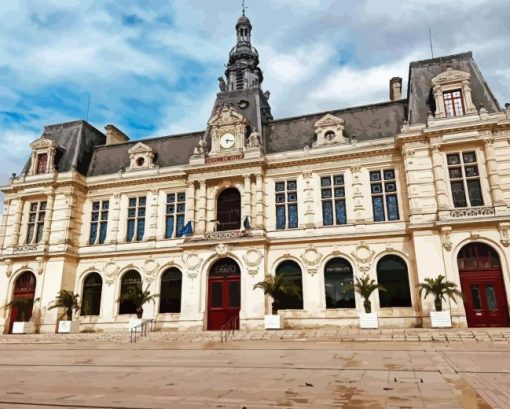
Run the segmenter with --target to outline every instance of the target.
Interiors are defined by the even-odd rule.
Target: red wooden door
[[[13,323],[21,321],[26,322],[30,320],[32,314],[35,292],[36,279],[32,272],[27,271],[18,277],[16,281],[12,301],[23,301],[22,303],[12,306],[10,310],[9,321],[9,333],[12,332]]]
[[[239,320],[240,302],[240,276],[227,276],[223,277],[209,277],[208,312],[208,321],[207,330],[220,330],[222,325],[226,323],[231,319],[235,317]]]
[[[506,297],[505,288],[501,271],[470,271],[468,272],[460,272],[462,291],[464,295],[464,302],[468,325],[470,327],[500,327],[510,325],[510,322]]]

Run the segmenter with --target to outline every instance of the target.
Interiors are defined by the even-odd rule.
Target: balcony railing
[[[455,218],[465,218],[478,217],[495,216],[495,209],[492,207],[470,207],[468,208],[459,208],[450,210],[450,217]]]

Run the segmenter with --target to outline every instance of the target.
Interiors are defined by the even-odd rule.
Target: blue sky
[[[11,173],[20,171],[29,153],[29,143],[40,136],[44,125],[85,118],[90,97],[89,122],[101,130],[109,123],[115,124],[133,139],[204,129],[218,88],[217,77],[223,73],[228,54],[235,41],[234,25],[240,14],[240,0],[132,0],[128,1],[38,0],[10,0],[0,2],[0,140],[4,149],[0,149],[0,184],[4,184]],[[258,48],[265,77],[263,88],[271,91],[271,103],[274,117],[281,117],[388,100],[388,79],[401,75],[406,82],[409,61],[430,57],[428,27],[432,28],[435,56],[471,50],[501,106],[510,99],[510,8],[507,0],[423,0],[389,1],[373,0],[346,1],[322,0],[248,0],[248,14],[254,27],[253,44]]]

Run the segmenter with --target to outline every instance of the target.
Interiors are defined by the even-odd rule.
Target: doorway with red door
[[[16,279],[11,303],[9,319],[9,333],[12,333],[13,322],[28,322],[32,316],[35,293],[36,279],[34,274],[29,271],[25,271]]]
[[[507,300],[501,265],[498,255],[494,249],[483,243],[471,243],[464,246],[459,253],[457,259],[467,321],[469,327],[502,327],[510,325],[510,320]]]
[[[239,316],[241,296],[240,281],[240,268],[236,261],[230,258],[222,258],[214,263],[210,269],[208,280],[208,295],[207,330],[220,330],[223,325],[232,320],[236,322],[239,328]]]

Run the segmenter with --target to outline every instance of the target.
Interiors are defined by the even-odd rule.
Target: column
[[[159,202],[159,189],[154,189],[149,192],[151,193],[150,200],[150,212],[149,227],[148,234],[144,240],[155,240],[157,233]]]
[[[303,191],[304,191],[305,224],[304,225],[305,228],[315,228],[314,219],[315,214],[313,198],[312,173],[310,172],[305,172],[303,175],[304,187]]]
[[[1,220],[2,226],[1,224],[0,235],[0,248],[4,248],[6,243],[6,241],[7,225],[10,214],[10,207],[11,201],[10,199],[6,199],[3,203],[4,207],[3,208],[3,214]]]
[[[110,205],[110,211],[109,209],[111,220],[111,230],[109,239],[107,242],[110,244],[116,244],[118,241],[119,228],[120,208],[120,193],[115,193],[111,196]]]
[[[192,226],[194,230],[195,228],[195,182],[193,181],[188,181],[188,185],[186,195],[186,212],[185,223],[192,222]]]
[[[207,204],[206,187],[206,181],[202,179],[199,183],[198,206],[198,220],[196,232],[201,235],[205,235],[206,219],[206,208]]]
[[[494,138],[488,138],[484,140],[485,155],[487,163],[487,168],[488,176],[492,199],[493,204],[496,206],[505,204],[504,201],[499,174],[494,145]]]
[[[361,170],[361,166],[352,166],[350,170],[352,175],[352,187],[354,207],[355,222],[364,222],[364,215],[365,211],[363,193],[362,189]]]
[[[23,212],[24,202],[22,199],[18,199],[18,202],[16,208],[15,206],[14,220],[10,245],[13,246],[17,246],[19,242],[19,238],[21,229],[21,225]]]
[[[51,229],[53,211],[54,205],[54,201],[55,195],[53,190],[48,194],[47,199],[46,210],[44,222],[42,238],[41,242],[45,245],[49,245],[49,240]]]
[[[443,160],[442,154],[439,150],[439,146],[434,144],[431,148],[432,154],[432,164],[434,180],[438,210],[447,210],[449,207],[449,203],[444,173]]]
[[[244,223],[245,218],[248,217],[248,219],[251,225],[253,222],[252,218],[251,205],[251,194],[252,196],[251,187],[251,175],[244,175],[244,183],[243,206],[243,214],[242,218],[241,223]]]
[[[255,212],[256,210],[255,224],[256,228],[260,229],[264,229],[264,211],[263,188],[263,180],[262,175],[258,174],[256,176],[256,199]]]

